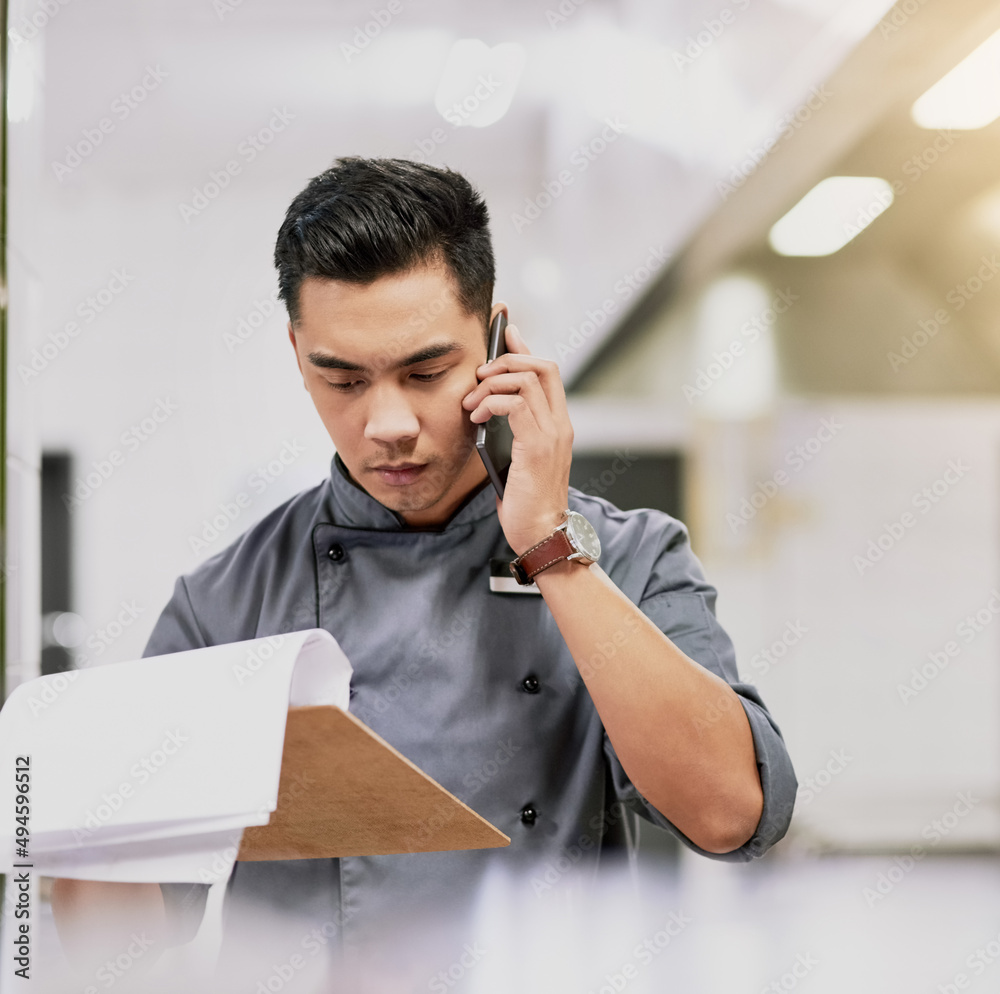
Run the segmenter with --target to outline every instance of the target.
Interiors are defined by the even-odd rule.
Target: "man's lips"
[[[414,483],[428,464],[404,463],[398,464],[388,464],[372,467],[371,471],[377,474],[383,482],[395,486],[400,486]]]

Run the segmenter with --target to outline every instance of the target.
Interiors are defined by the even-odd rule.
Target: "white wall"
[[[736,641],[742,673],[757,684],[783,729],[802,785],[795,831],[815,845],[868,848],[930,844],[939,833],[932,822],[947,818],[938,846],[996,845],[1000,840],[1000,726],[996,706],[1000,695],[1000,578],[998,513],[1000,474],[1000,402],[865,402],[831,398],[824,402],[785,402],[770,423],[743,432],[729,426],[745,458],[704,464],[699,487],[712,496],[699,517],[703,560],[720,589],[719,615]],[[962,792],[972,795],[971,811],[948,816]],[[739,511],[745,498],[756,505]]]

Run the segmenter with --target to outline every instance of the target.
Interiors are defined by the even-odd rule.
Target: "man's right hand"
[[[156,961],[167,945],[168,926],[162,892],[158,883],[126,883],[56,878],[53,884],[51,899],[56,928],[67,959],[72,967],[87,970],[98,969],[108,961],[129,960],[129,971],[144,972]]]

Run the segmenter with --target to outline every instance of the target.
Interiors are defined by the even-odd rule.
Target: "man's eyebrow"
[[[390,364],[388,368],[402,368],[449,355],[462,350],[463,344],[453,341],[431,345],[405,356]],[[315,366],[325,369],[336,369],[364,373],[371,372],[366,366],[323,352],[313,351],[307,354],[307,359]]]

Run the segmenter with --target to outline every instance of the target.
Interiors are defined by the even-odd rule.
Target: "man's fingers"
[[[471,419],[478,423],[485,420],[484,412],[488,411],[492,414],[499,413],[486,403],[492,398],[507,397],[520,397],[532,412],[534,423],[543,430],[554,433],[556,429],[555,421],[546,396],[537,377],[531,373],[522,374],[507,374],[501,377],[494,377],[489,385],[480,384],[464,404],[473,407]],[[512,423],[512,430],[516,427]]]
[[[565,392],[557,364],[551,361],[520,353],[504,353],[487,365],[480,367],[477,373],[484,382],[490,378],[503,373],[534,373],[546,397],[551,411],[558,417],[564,411],[567,418]]]
[[[531,432],[539,430],[539,424],[529,404],[520,393],[502,394],[488,394],[473,413],[473,419],[479,418],[480,422],[484,422],[493,416],[506,416],[516,441],[524,441]]]

